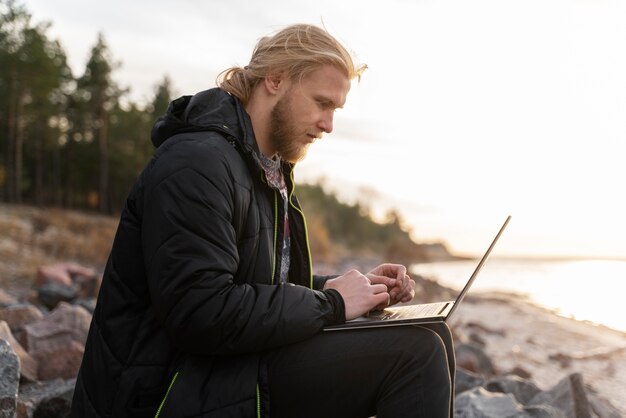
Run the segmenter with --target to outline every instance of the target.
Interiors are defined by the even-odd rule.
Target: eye
[[[330,110],[334,111],[336,110],[336,106],[332,102],[324,100],[318,100],[318,105],[323,111]]]

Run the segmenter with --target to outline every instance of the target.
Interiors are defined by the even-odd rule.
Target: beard
[[[305,134],[296,128],[290,109],[289,93],[286,95],[278,101],[272,111],[270,117],[271,135],[269,139],[271,146],[282,159],[290,163],[294,164],[304,158],[307,152],[309,144],[305,144],[297,139]]]

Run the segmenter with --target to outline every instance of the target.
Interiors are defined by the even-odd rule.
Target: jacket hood
[[[156,121],[151,133],[152,142],[157,148],[169,138],[180,133],[210,131],[218,131],[226,136],[236,139],[247,153],[252,152],[259,153],[250,118],[239,100],[220,88],[214,88],[197,93],[193,96],[183,96],[171,102],[168,107],[167,112]]]

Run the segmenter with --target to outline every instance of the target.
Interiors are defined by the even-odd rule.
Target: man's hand
[[[386,305],[381,304],[376,306],[377,310],[383,309],[388,306],[401,302],[408,302],[412,300],[415,294],[415,282],[408,276],[406,267],[402,265],[385,263],[378,266],[366,274],[372,284],[383,284],[387,287],[390,298]]]
[[[325,285],[324,289],[332,288],[338,291],[344,300],[346,320],[354,319],[368,312],[377,306],[381,305],[388,306],[390,297],[385,283],[371,284],[370,279],[356,270],[352,270],[337,278],[328,280]]]

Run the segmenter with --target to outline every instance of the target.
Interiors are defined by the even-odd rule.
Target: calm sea
[[[562,315],[603,325],[626,332],[626,261],[582,260],[553,261],[525,259],[505,259],[491,258],[484,266],[470,292],[505,291],[523,294],[536,303],[557,311]],[[460,290],[475,268],[477,261],[456,261],[413,265],[411,269],[413,273],[437,279],[441,284]]]

